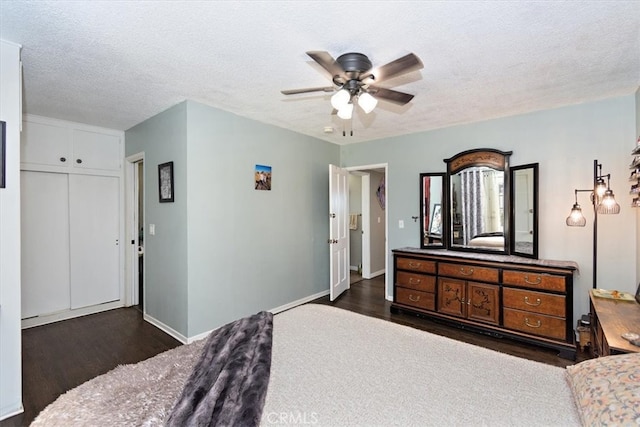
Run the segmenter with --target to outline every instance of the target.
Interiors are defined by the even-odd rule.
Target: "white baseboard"
[[[188,344],[188,340],[186,337],[167,325],[160,321],[145,313],[143,315],[143,319],[176,339],[184,344]]]
[[[281,306],[268,310],[270,313],[276,314],[306,303],[325,296],[330,294],[328,288],[327,290],[311,295]]]
[[[46,324],[97,313],[123,307],[125,306],[123,300],[122,300],[76,309],[71,309],[50,314],[23,319],[21,322],[21,328],[25,329]]]
[[[276,314],[290,309],[303,304],[314,300],[320,298],[329,294],[329,289],[300,299],[284,305],[268,310],[266,310],[272,313]],[[186,343],[191,343],[207,337],[210,333],[214,331],[219,328],[216,328],[188,338],[187,339]]]
[[[363,276],[364,279],[372,279],[381,275],[385,274],[386,270],[384,269],[374,272],[370,273],[369,277],[365,277]]]
[[[0,416],[0,421],[7,419],[20,414],[24,412],[24,408],[22,404],[21,404],[18,409],[13,410],[9,410],[12,412],[7,412],[7,413]]]

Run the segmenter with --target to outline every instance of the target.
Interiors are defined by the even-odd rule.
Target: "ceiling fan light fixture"
[[[345,89],[341,89],[334,94],[331,98],[331,105],[337,110],[341,109],[349,103],[351,97],[349,92]]]
[[[358,103],[365,113],[368,114],[374,110],[378,102],[378,100],[368,93],[364,92],[359,95],[358,99]]]
[[[354,109],[353,103],[348,103],[342,107],[338,110],[337,116],[342,119],[344,120],[348,120],[352,118],[353,109]]]

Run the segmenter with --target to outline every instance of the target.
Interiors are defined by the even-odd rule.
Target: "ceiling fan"
[[[375,108],[379,99],[402,105],[406,104],[412,100],[415,95],[377,86],[380,82],[423,68],[422,62],[415,54],[411,53],[388,63],[372,71],[372,63],[366,55],[359,53],[346,53],[335,59],[326,51],[308,51],[307,54],[331,75],[334,86],[297,89],[280,91],[285,95],[289,95],[321,91],[326,92],[336,92],[331,98],[331,103],[340,118],[346,120],[351,119],[355,101],[368,114]]]

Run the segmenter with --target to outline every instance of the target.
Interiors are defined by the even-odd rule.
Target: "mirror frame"
[[[511,218],[510,229],[513,231],[510,236],[511,254],[523,257],[538,259],[538,243],[539,231],[538,227],[539,195],[538,187],[539,183],[539,163],[532,163],[530,164],[521,165],[511,167],[510,171],[511,175],[511,189],[510,193],[511,211]],[[515,227],[516,210],[515,203],[515,190],[516,184],[515,175],[518,170],[533,169],[533,222],[532,226],[533,230],[533,239],[532,244],[533,250],[531,254],[524,252],[518,252],[516,244]]]
[[[446,181],[445,185],[446,191],[447,208],[445,217],[446,241],[446,247],[451,250],[460,251],[477,252],[495,254],[509,254],[511,241],[510,231],[511,203],[510,199],[511,193],[509,162],[511,151],[505,152],[497,149],[481,148],[479,149],[473,149],[461,152],[450,158],[443,160],[447,165]],[[504,197],[503,204],[504,212],[503,225],[504,245],[502,250],[496,250],[478,247],[452,245],[452,214],[448,208],[451,204],[450,200],[451,176],[456,173],[464,169],[478,166],[483,166],[504,171]]]
[[[445,233],[446,228],[446,217],[449,211],[448,208],[448,193],[446,173],[442,172],[443,173],[421,173],[420,176],[420,228],[420,249],[445,249],[448,245],[447,241],[448,233]],[[441,210],[442,224],[443,232],[441,236],[440,243],[426,244],[425,241],[425,237],[427,234],[427,230],[425,230],[425,221],[424,216],[425,208],[424,204],[425,200],[424,189],[424,177],[433,177],[437,176],[442,178]]]

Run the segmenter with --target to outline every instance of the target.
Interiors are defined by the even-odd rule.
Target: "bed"
[[[476,247],[483,247],[495,249],[504,249],[504,234],[501,232],[491,232],[489,233],[482,233],[475,236],[469,240],[469,246]]]
[[[173,349],[138,364],[121,366],[62,395],[36,418],[32,426],[64,426],[249,425],[506,425],[546,426],[553,425],[622,425],[640,421],[640,394],[638,383],[640,376],[640,354],[594,359],[563,369],[511,356],[400,325],[323,305],[307,304],[273,316],[263,312],[224,326],[205,339]],[[198,419],[199,404],[209,400]]]

